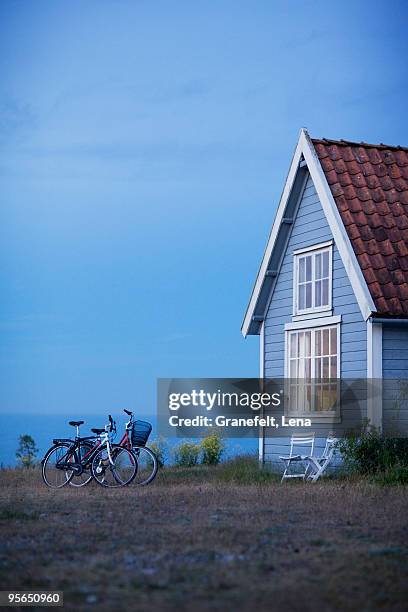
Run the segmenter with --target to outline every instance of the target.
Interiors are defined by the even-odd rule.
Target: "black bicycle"
[[[71,483],[75,486],[84,486],[93,478],[103,487],[120,487],[130,484],[136,476],[138,468],[138,461],[132,450],[111,442],[111,438],[116,432],[116,426],[110,414],[109,417],[109,424],[101,429],[95,428],[91,430],[96,436],[80,437],[79,428],[83,421],[69,421],[70,426],[76,427],[76,435],[74,440],[64,438],[53,440],[53,445],[47,452],[42,462],[42,476],[45,484],[51,488],[60,488]]]

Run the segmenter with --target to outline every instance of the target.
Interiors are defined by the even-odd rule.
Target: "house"
[[[341,422],[343,406],[330,385],[322,392],[312,386],[315,381],[359,380],[372,383],[376,391],[365,398],[362,416],[374,426],[385,431],[397,430],[402,436],[408,433],[408,148],[311,138],[306,130],[302,128],[242,326],[243,336],[260,335],[260,378],[284,378],[291,381],[285,408],[291,416],[309,415],[315,432],[321,425]],[[289,438],[263,428],[260,432],[259,453],[262,461],[274,462],[285,449]]]

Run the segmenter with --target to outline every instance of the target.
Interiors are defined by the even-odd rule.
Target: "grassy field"
[[[133,609],[139,611],[278,610],[405,610],[408,598],[408,487],[381,487],[362,481],[328,481],[316,484],[292,483],[281,485],[274,478],[262,477],[253,485],[253,474],[234,463],[216,468],[163,469],[153,484],[145,488],[130,487],[119,490],[105,490],[95,484],[79,491],[69,488],[52,492],[41,483],[39,470],[0,470],[0,589],[56,589],[64,591],[65,609]]]

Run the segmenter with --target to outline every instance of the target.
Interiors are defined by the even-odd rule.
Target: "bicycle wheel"
[[[70,443],[60,443],[50,448],[46,454],[42,463],[42,477],[46,485],[51,488],[60,488],[68,484],[74,475],[74,471],[69,469],[67,465],[72,455]]]
[[[111,445],[111,461],[109,457],[108,449],[105,445],[94,457],[91,467],[92,474],[94,478],[101,486],[108,487],[119,487],[129,485],[136,476],[138,466],[136,457],[130,450],[118,445]]]
[[[83,472],[79,475],[74,473],[73,477],[69,480],[69,485],[75,487],[81,487],[86,485],[92,480],[93,476],[92,476],[90,463],[83,467]],[[81,442],[80,449],[81,461],[92,449],[94,445],[90,442]]]
[[[156,455],[147,447],[132,446],[132,450],[136,457],[138,465],[137,473],[133,481],[136,485],[143,486],[149,484],[156,476],[158,469],[158,461]]]

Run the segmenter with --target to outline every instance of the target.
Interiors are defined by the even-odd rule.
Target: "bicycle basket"
[[[139,420],[136,420],[133,425],[132,430],[132,446],[145,446],[152,430],[151,424],[147,422]]]

